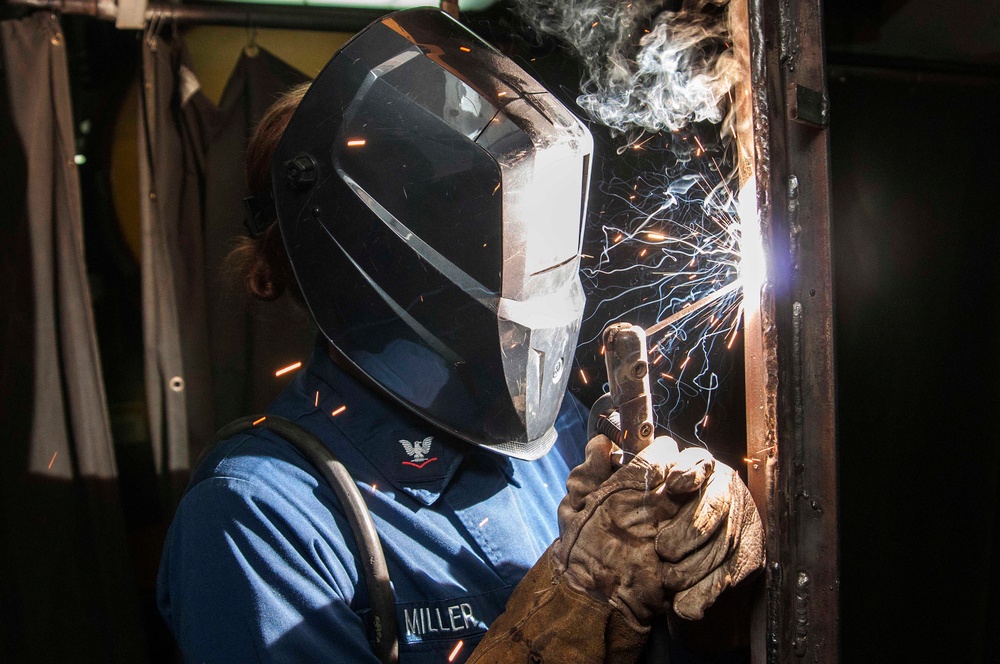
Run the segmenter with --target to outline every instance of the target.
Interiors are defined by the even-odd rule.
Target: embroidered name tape
[[[419,637],[429,634],[449,632],[467,632],[474,628],[479,628],[480,624],[473,613],[472,605],[466,602],[462,602],[442,607],[417,607],[403,610],[406,637]]]
[[[430,641],[464,639],[485,633],[489,626],[503,610],[511,591],[511,587],[503,587],[493,591],[476,595],[442,600],[396,604],[398,625],[401,641],[412,644]]]

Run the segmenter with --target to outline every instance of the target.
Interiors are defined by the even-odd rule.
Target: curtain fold
[[[216,117],[191,101],[199,94],[199,83],[187,63],[182,41],[146,35],[142,48],[142,79],[138,128],[143,326],[146,394],[154,461],[164,485],[167,506],[172,507],[182,494],[192,464],[201,448],[214,434],[214,422],[205,296],[203,238],[204,215],[205,141]]]
[[[220,120],[210,142],[207,158],[209,176],[206,183],[206,227],[205,232],[207,291],[216,413],[216,424],[220,427],[237,418],[264,410],[291,377],[275,378],[275,371],[296,361],[305,361],[314,346],[316,333],[308,313],[287,294],[273,302],[258,302],[241,293],[223,271],[224,260],[237,238],[244,235],[242,199],[250,195],[244,178],[244,155],[249,137],[266,110],[280,94],[309,78],[263,48],[245,48],[226,84],[218,111]]]
[[[180,36],[146,36],[143,43],[143,69],[138,129],[141,220],[145,374],[153,450],[159,476],[165,479],[170,507],[180,498],[192,465],[217,429],[234,419],[264,409],[285,384],[273,376],[277,367],[308,357],[315,335],[306,312],[285,297],[274,303],[256,303],[240,292],[225,274],[224,259],[244,230],[242,199],[248,195],[243,176],[243,157],[251,130],[277,96],[307,77],[261,48],[242,53],[226,86],[220,107],[205,97]]]
[[[38,13],[0,23],[3,72],[3,137],[1,159],[15,174],[4,186],[5,220],[0,260],[12,296],[4,311],[2,362],[3,429],[9,436],[0,449],[0,537],[4,539],[0,563],[5,618],[0,623],[3,658],[9,661],[69,661],[144,662],[143,636],[117,481],[117,473],[85,263],[79,181],[74,160],[74,136],[64,38],[57,19],[52,14]]]

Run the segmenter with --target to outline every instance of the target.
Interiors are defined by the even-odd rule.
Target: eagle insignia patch
[[[433,440],[433,436],[428,436],[422,441],[415,441],[411,442],[404,439],[398,440],[411,460],[401,461],[405,465],[410,465],[421,469],[430,463],[437,460],[437,457],[428,458]]]

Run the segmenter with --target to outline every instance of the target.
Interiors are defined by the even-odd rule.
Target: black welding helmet
[[[593,141],[588,129],[530,75],[446,14],[429,8],[391,14],[365,28],[336,54],[312,84],[290,122],[272,161],[273,192],[282,235],[301,291],[320,330],[352,367],[396,400],[439,427],[471,443],[517,458],[536,459],[547,452],[556,438],[554,427],[572,366],[584,301],[578,270]]]

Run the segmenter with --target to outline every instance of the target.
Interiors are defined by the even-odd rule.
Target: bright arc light
[[[744,294],[744,306],[752,305],[759,300],[760,289],[763,285],[766,273],[766,268],[761,235],[757,202],[755,177],[750,177],[739,192],[737,210],[739,218],[741,237],[741,248],[739,266],[739,272]]]

